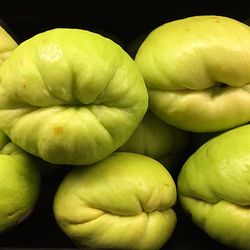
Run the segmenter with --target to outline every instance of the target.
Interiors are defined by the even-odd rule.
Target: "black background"
[[[194,0],[186,1],[159,1],[155,0],[149,2],[137,1],[69,1],[64,3],[55,1],[48,3],[42,1],[38,1],[31,3],[20,1],[18,3],[12,2],[5,2],[5,6],[1,6],[0,11],[0,18],[5,22],[6,27],[19,43],[29,38],[38,33],[52,28],[61,27],[81,28],[91,30],[110,35],[116,39],[125,48],[132,39],[140,35],[148,32],[166,22],[190,16],[211,14],[227,16],[243,22],[250,17],[250,1],[198,1]],[[54,194],[62,178],[70,168],[64,167],[58,170],[54,170],[49,173],[43,173],[42,180],[42,188],[38,202],[31,215],[23,222],[11,230],[0,235],[0,247],[13,248],[76,248],[70,239],[66,237],[62,231],[57,227],[53,216],[52,207]],[[163,249],[190,249],[194,250],[198,249],[221,250],[230,248],[224,246],[212,239],[201,230],[195,226],[183,212],[177,203],[175,209],[177,213],[178,220],[176,228],[171,238],[166,244]]]
[[[94,0],[90,1],[81,1],[67,0],[66,2],[62,1],[51,1],[48,3],[45,1],[38,1],[31,3],[24,1],[5,1],[5,7],[1,6],[0,11],[0,17],[7,23],[9,27],[20,42],[36,34],[45,30],[57,27],[70,27],[104,31],[112,34],[119,38],[124,45],[133,38],[139,35],[149,31],[166,22],[190,16],[212,14],[223,15],[243,21],[250,16],[250,1],[244,1],[240,0],[236,1],[214,0],[168,0],[162,1],[158,0],[144,1],[129,0],[125,1],[113,1],[109,0],[103,1]]]

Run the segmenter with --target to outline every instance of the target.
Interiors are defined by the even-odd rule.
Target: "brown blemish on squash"
[[[26,88],[26,83],[27,82],[23,81],[22,80],[21,85],[23,88]]]
[[[213,19],[216,23],[220,23],[220,18],[217,16],[211,16],[210,19]]]
[[[62,134],[64,129],[63,128],[62,126],[56,126],[58,127],[54,127],[53,132],[54,130],[54,134],[58,135]]]

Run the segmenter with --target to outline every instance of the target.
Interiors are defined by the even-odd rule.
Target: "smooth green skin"
[[[176,154],[183,151],[188,141],[188,132],[181,130],[166,123],[161,120],[157,117],[148,109],[143,119],[135,131],[126,143],[119,147],[117,151],[128,152],[132,152],[148,156],[157,160],[161,159],[165,159],[169,157],[170,159],[166,160],[166,167],[172,168],[168,166],[168,162],[171,163],[171,155],[175,158]],[[178,158],[181,159],[181,153]]]
[[[26,218],[30,213],[35,205],[37,199],[39,194],[40,188],[40,173],[38,168],[27,153],[22,150],[17,146],[11,142],[7,136],[0,130],[0,198],[0,233],[7,231],[14,227]]]
[[[180,202],[184,210],[189,214],[193,221],[209,235],[213,238],[229,246],[239,249],[250,249],[249,224],[250,218],[249,214],[250,196],[250,125],[245,125],[220,134],[201,146],[186,162],[182,168],[178,177],[177,185]]]
[[[12,52],[18,45],[14,39],[10,36],[4,28],[0,26],[0,64],[7,59]]]
[[[141,71],[149,91],[149,108],[160,118],[170,124],[177,127],[194,132],[213,132],[225,130],[244,124],[250,120],[250,112],[249,108],[250,102],[250,27],[238,21],[227,17],[205,15],[203,16],[194,16],[174,21],[161,25],[150,33],[141,45],[135,58],[135,60]]]
[[[114,151],[130,137],[142,119],[148,107],[148,93],[141,74],[132,58],[118,45],[109,39],[95,33],[78,29],[57,28],[38,34],[22,43],[0,67],[1,82],[0,87],[0,112],[1,128],[11,139],[15,143],[28,152],[42,158],[50,163],[80,165],[91,164],[104,158]]]
[[[134,249],[153,250],[160,249],[169,238],[174,230],[176,223],[176,216],[174,211],[171,207],[176,203],[176,186],[169,172],[158,162],[146,156],[133,153],[123,152],[115,152],[99,163],[86,167],[77,167],[66,176],[60,185],[56,193],[54,201],[54,212],[57,223],[68,236],[80,247],[88,247],[95,249]]]

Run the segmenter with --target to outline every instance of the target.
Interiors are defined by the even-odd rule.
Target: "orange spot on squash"
[[[189,28],[184,28],[184,31],[187,32],[191,32],[191,29]]]
[[[53,132],[54,130],[54,134],[58,135],[62,134],[64,129],[63,128],[62,126],[56,126],[58,127],[54,127]]]

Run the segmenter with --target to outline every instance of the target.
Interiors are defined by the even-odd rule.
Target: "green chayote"
[[[250,119],[250,84],[250,27],[236,20],[227,17],[211,15],[199,15],[169,22],[160,26],[155,29],[145,38],[136,55],[135,60],[141,71],[149,91],[149,108],[160,118],[170,124],[177,127],[194,132],[209,132],[224,131],[237,126],[247,123]]]
[[[66,234],[80,247],[89,247],[92,249],[108,249],[155,250],[160,249],[173,233],[176,223],[176,215],[172,207],[176,201],[176,186],[170,174],[160,163],[146,156],[133,153],[123,152],[115,152],[96,164],[86,167],[76,167],[66,175],[59,186],[54,199],[54,213],[57,223]]]
[[[0,199],[0,233],[9,230],[14,227],[28,216],[31,212],[37,201],[40,189],[40,173],[38,167],[28,154],[21,149],[9,140],[9,138],[0,130]]]
[[[28,152],[52,163],[59,164],[86,165],[99,161],[114,151],[128,139],[141,121],[148,107],[148,95],[146,87],[140,72],[132,58],[118,45],[109,39],[95,33],[86,30],[65,28],[57,28],[40,33],[21,43],[3,63],[0,68],[0,112],[1,128],[11,139],[15,143]]]
[[[183,208],[190,216],[194,222],[210,236],[224,244],[239,249],[250,249],[249,225],[250,217],[249,211],[250,199],[250,125],[244,125],[218,135],[205,143],[196,151],[191,155],[183,166],[178,177],[177,185],[180,202]]]

